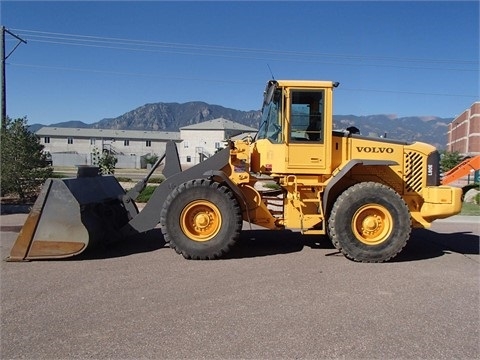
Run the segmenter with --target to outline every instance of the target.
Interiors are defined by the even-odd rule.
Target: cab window
[[[267,139],[273,143],[281,143],[283,136],[283,131],[281,117],[282,95],[281,90],[276,90],[272,99],[269,103],[264,105],[262,112],[262,118],[260,127],[257,136],[258,139]]]
[[[296,90],[291,92],[291,104],[290,115],[291,113],[289,138],[291,142],[310,142],[323,143],[323,137],[324,105],[324,90],[311,91],[301,90]]]

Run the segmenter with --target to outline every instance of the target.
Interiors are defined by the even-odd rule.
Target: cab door
[[[331,106],[326,106],[331,103],[331,89],[290,89],[288,97],[287,107],[288,131],[288,146],[287,167],[290,172],[295,173],[320,173],[328,167],[330,163],[327,157],[331,155],[326,142],[331,136]]]

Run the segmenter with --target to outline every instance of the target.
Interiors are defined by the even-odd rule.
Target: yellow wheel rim
[[[390,212],[383,206],[376,204],[367,204],[358,209],[355,213],[352,219],[352,229],[357,239],[363,243],[369,245],[378,245],[385,241],[391,235],[393,228],[393,221]]]
[[[183,210],[180,217],[180,225],[183,232],[186,236],[192,240],[201,242],[210,240],[218,233],[221,227],[222,221],[221,213],[217,206],[210,202],[205,200],[196,200],[196,201],[189,203]]]

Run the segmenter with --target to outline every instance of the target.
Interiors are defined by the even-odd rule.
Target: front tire
[[[334,204],[328,223],[329,235],[333,245],[349,259],[362,262],[381,262],[389,260],[398,254],[404,247],[410,235],[411,227],[409,210],[402,198],[392,189],[382,184],[371,182],[366,182],[354,185],[341,194]]]
[[[236,199],[228,188],[217,183],[206,179],[197,179],[179,185],[167,198],[162,209],[160,222],[165,241],[178,253],[189,259],[197,259],[202,260],[218,258],[227,253],[239,237],[242,226],[241,210]]]

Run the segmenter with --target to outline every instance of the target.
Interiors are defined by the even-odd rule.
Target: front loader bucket
[[[118,235],[117,231],[139,212],[134,203],[130,202],[127,210],[122,200],[125,194],[124,190],[113,176],[97,176],[98,168],[92,172],[91,166],[84,175],[80,170],[77,178],[61,179],[47,179],[6,261],[21,261],[26,260],[63,258],[77,255],[103,241],[112,240]]]

